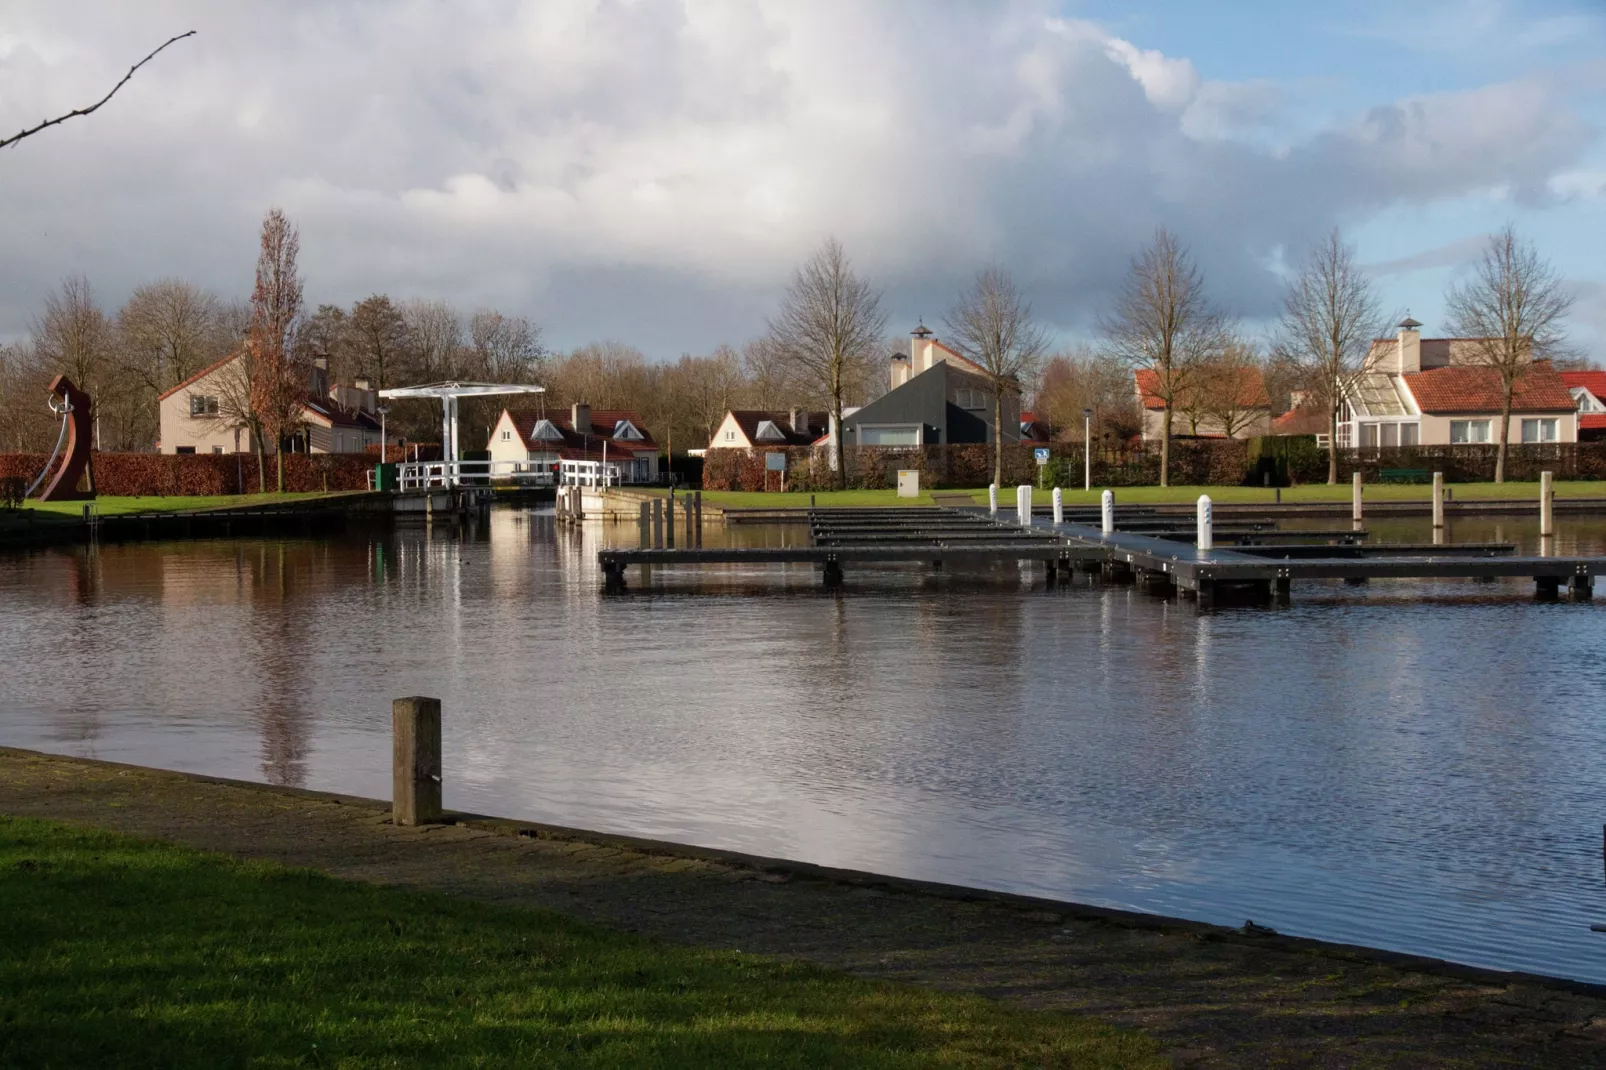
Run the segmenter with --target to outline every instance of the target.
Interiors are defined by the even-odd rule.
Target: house
[[[226,453],[254,452],[255,442],[249,428],[239,419],[229,417],[227,398],[245,392],[243,355],[231,354],[159,395],[160,451],[165,454]],[[380,445],[382,426],[376,410],[377,394],[368,380],[358,379],[352,387],[328,387],[326,364],[316,361],[305,398],[300,402],[299,430],[283,442],[286,452],[331,453],[360,453]],[[278,444],[266,443],[265,452],[275,452]]]
[[[911,335],[908,353],[894,352],[891,358],[889,393],[843,417],[844,444],[849,445],[907,446],[960,443],[1017,442],[1021,440],[1021,398],[1018,386],[1007,386],[1001,395],[1002,421],[995,429],[993,385],[985,370],[943,344],[922,324]]]
[[[1409,317],[1398,325],[1397,338],[1375,340],[1355,381],[1347,390],[1339,428],[1339,445],[1363,447],[1497,443],[1500,438],[1497,423],[1502,409],[1499,372],[1478,362],[1477,339],[1454,338],[1422,339],[1419,322]],[[1546,361],[1535,361],[1515,383],[1509,429],[1510,443],[1576,442],[1578,438],[1578,404],[1561,375]]]
[[[1574,398],[1578,414],[1578,441],[1593,441],[1606,440],[1606,371],[1564,371],[1559,374],[1570,395]]]
[[[594,410],[587,404],[575,403],[567,414],[537,409],[504,409],[493,427],[487,447],[491,461],[533,466],[529,470],[554,469],[561,460],[605,461],[618,465],[622,483],[649,484],[659,481],[659,448],[638,412],[627,410]]]
[[[827,413],[794,409],[787,412],[752,410],[730,410],[715,430],[707,449],[744,449],[768,446],[810,446],[828,433],[829,418]]]
[[[1179,388],[1172,401],[1172,435],[1243,439],[1270,434],[1272,429],[1270,398],[1259,368],[1250,365],[1217,371],[1208,367],[1199,369],[1185,387]],[[1159,440],[1164,432],[1165,401],[1159,396],[1161,379],[1154,369],[1138,369],[1134,376],[1135,387],[1142,414],[1142,439],[1146,442]]]
[[[1269,434],[1279,436],[1315,435],[1319,446],[1325,449],[1330,431],[1328,410],[1306,391],[1296,390],[1291,392],[1289,410],[1272,419]]]

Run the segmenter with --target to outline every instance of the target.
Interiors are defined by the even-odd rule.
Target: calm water
[[[821,595],[809,568],[661,572],[625,597],[601,597],[596,535],[555,530],[551,516],[502,510],[462,539],[415,529],[328,542],[270,540],[131,545],[0,557],[0,743],[376,796],[388,796],[389,698],[421,692],[445,699],[448,806],[1239,924],[1247,918],[1290,932],[1606,982],[1606,937],[1587,930],[1606,916],[1600,841],[1606,806],[1606,622],[1603,605],[1533,604],[1531,582],[1295,585],[1293,608],[1207,614],[1121,588],[1035,589],[1016,567],[977,571],[850,570],[844,595]],[[1458,521],[1452,540],[1533,539],[1532,521]],[[1606,551],[1606,522],[1564,522],[1559,550]],[[1423,522],[1376,522],[1378,537],[1427,542]],[[739,536],[777,544],[799,533],[763,527]]]

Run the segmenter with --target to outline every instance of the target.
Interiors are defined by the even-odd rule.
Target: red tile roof
[[[237,358],[241,354],[235,353],[224,357],[192,375],[168,390],[159,395],[158,401],[164,400],[218,370]]]
[[[1404,381],[1423,413],[1498,413],[1501,408],[1501,381],[1494,368],[1475,366],[1447,366],[1404,376]],[[1512,408],[1514,412],[1576,412],[1576,405],[1561,376],[1546,362],[1536,362],[1514,385]]]
[[[1243,408],[1270,407],[1270,401],[1260,369],[1252,367],[1246,367],[1239,370],[1239,406]],[[1158,395],[1160,380],[1158,373],[1152,369],[1140,369],[1135,372],[1136,383],[1145,409],[1164,410],[1165,403]],[[1173,407],[1183,407],[1185,399],[1179,396],[1173,399]]]
[[[1325,434],[1330,432],[1330,415],[1322,409],[1305,407],[1292,409],[1272,420],[1272,434],[1277,435],[1292,435]]]
[[[1586,389],[1599,400],[1606,401],[1606,371],[1564,371],[1559,373],[1564,384],[1569,388],[1582,387]]]
[[[791,425],[791,412],[781,411],[744,410],[731,410],[729,415],[734,418],[751,445],[757,447],[768,444],[779,446],[789,445],[804,446],[813,444],[828,431],[829,417],[827,413],[810,411],[803,414],[806,431],[795,431]],[[770,420],[785,437],[785,442],[766,441],[761,443],[756,437],[759,424],[765,420]]]
[[[1606,413],[1601,414],[1580,414],[1579,419],[1579,426],[1580,430],[1606,429]]]
[[[514,429],[527,449],[557,449],[566,456],[572,451],[576,460],[588,454],[600,456],[604,442],[612,452],[624,451],[656,453],[659,448],[639,412],[631,410],[593,410],[591,414],[591,432],[583,433],[573,430],[571,413],[560,410],[543,414],[539,409],[506,410],[505,414],[511,417]],[[563,435],[563,441],[531,439],[532,432],[541,418],[550,421]],[[615,439],[611,434],[621,420],[627,420],[643,435],[643,439]]]

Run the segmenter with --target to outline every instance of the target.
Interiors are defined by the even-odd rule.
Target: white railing
[[[611,462],[572,460],[562,460],[560,464],[559,483],[566,486],[605,487],[621,485],[624,481],[622,464]]]
[[[454,487],[466,484],[491,483],[512,483],[525,486],[550,486],[555,483],[550,464],[533,462],[476,460],[468,461],[407,462],[398,465],[398,488],[403,491]]]

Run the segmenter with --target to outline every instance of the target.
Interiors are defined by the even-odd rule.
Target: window
[[[501,441],[511,441],[511,431],[507,430],[503,430],[501,433]]]
[[[1558,418],[1524,418],[1521,423],[1521,443],[1552,443],[1558,441]]]
[[[785,441],[786,436],[772,420],[761,420],[758,425],[754,436],[756,440],[770,442]]]
[[[1419,425],[1415,423],[1404,423],[1399,425],[1399,443],[1402,447],[1419,445]]]
[[[190,412],[191,417],[216,416],[219,411],[218,397],[212,396],[193,395],[189,396]]]
[[[735,441],[736,435],[735,431],[731,430],[726,430],[724,437],[725,441],[730,442]]]
[[[920,427],[915,425],[874,427],[860,426],[858,430],[858,445],[895,446],[914,446],[920,444]]]
[[[1379,445],[1386,447],[1399,446],[1399,425],[1393,423],[1379,424]]]
[[[1491,421],[1484,419],[1482,420],[1450,420],[1450,444],[1466,444],[1489,443]]]
[[[541,419],[534,426],[531,433],[531,438],[544,441],[563,441],[563,433],[549,419]]]
[[[175,453],[179,455],[191,455],[195,454],[196,450],[194,446],[180,446],[175,448]]]
[[[1360,447],[1376,447],[1379,443],[1379,425],[1375,423],[1365,423],[1360,425]]]
[[[620,419],[615,425],[612,437],[621,440],[627,440],[642,441],[645,436],[628,419]]]
[[[955,404],[965,410],[984,410],[990,405],[990,396],[985,390],[968,389],[960,389],[955,392]]]
[[[211,449],[212,454],[216,455],[220,455],[224,453],[224,448],[220,445],[214,445]]]

